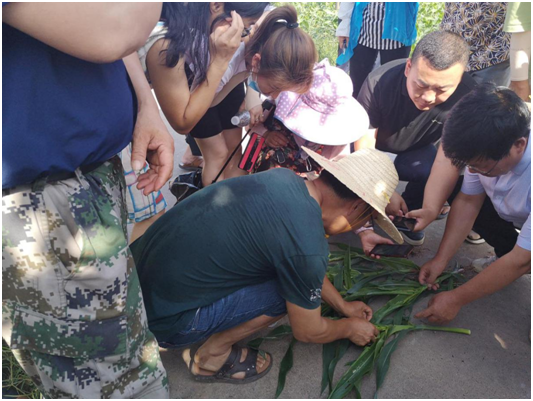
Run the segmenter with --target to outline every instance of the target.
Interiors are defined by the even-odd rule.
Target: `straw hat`
[[[329,65],[329,60],[325,59],[314,66],[313,74],[314,76],[312,86],[306,94],[299,94],[287,91],[281,93],[278,98],[274,117],[280,121],[292,132],[305,140],[323,145],[338,146],[355,142],[367,133],[369,125],[369,117],[365,110],[352,96],[353,86],[350,78],[342,69]]]
[[[399,182],[399,178],[393,163],[386,154],[374,149],[365,149],[357,151],[337,161],[329,160],[316,153],[308,148],[302,147],[316,162],[377,211],[379,215],[376,221],[381,228],[396,242],[402,244],[403,238],[385,212],[386,207]]]

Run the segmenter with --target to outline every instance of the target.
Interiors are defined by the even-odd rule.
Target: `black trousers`
[[[399,175],[399,179],[408,183],[402,195],[406,203],[409,210],[414,210],[422,208],[425,188],[428,179],[437,153],[437,148],[433,144],[417,149],[398,153],[395,159],[394,164]]]
[[[381,50],[373,49],[359,44],[354,48],[354,53],[350,61],[350,74],[353,84],[353,97],[357,98],[359,92],[366,78],[372,70],[378,54],[380,54],[381,65],[385,64],[391,61],[403,58],[407,58],[410,54],[411,46],[404,46],[394,50]]]
[[[496,211],[489,197],[487,196],[477,217],[473,226],[473,230],[486,240],[487,243],[493,247],[497,256],[501,257],[510,252],[514,247],[517,241],[518,235],[513,224],[502,219]],[[451,205],[456,196],[460,191],[463,180],[463,176],[461,176],[456,185],[448,201]]]

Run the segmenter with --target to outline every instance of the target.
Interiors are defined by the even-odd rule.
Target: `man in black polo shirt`
[[[475,86],[475,81],[467,74],[463,74],[469,58],[469,47],[459,35],[444,31],[437,31],[424,36],[417,45],[410,59],[393,61],[382,66],[371,73],[365,81],[357,99],[368,113],[371,128],[376,128],[373,138],[366,137],[355,143],[355,150],[371,146],[375,137],[375,147],[380,150],[396,154],[395,166],[402,181],[409,181],[402,197],[395,193],[388,210],[389,214],[400,215],[410,210],[422,208],[424,189],[437,153],[435,144],[441,137],[443,124],[450,110],[457,101]],[[400,230],[406,242],[415,245],[421,245],[424,240],[423,232],[414,233]]]

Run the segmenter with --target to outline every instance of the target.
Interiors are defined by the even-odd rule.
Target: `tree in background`
[[[328,58],[333,65],[337,57],[337,42],[335,34],[337,26],[337,2],[273,2],[273,6],[280,6],[286,4],[291,4],[296,8],[301,28],[311,35],[317,48],[319,60]],[[417,20],[416,24],[418,33],[417,42],[421,37],[430,32],[438,29],[443,16],[444,6],[444,2],[420,2]]]

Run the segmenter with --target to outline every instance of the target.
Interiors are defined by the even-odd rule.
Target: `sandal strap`
[[[237,373],[245,372],[244,378],[257,375],[257,371],[256,366],[257,362],[258,350],[249,348],[247,347],[248,352],[246,357],[244,361],[240,361],[241,357],[240,355],[230,370],[226,372],[229,377]],[[242,354],[242,348],[241,350],[241,356]]]
[[[190,353],[190,359],[188,369],[189,367],[189,371],[192,375],[192,370],[195,358],[196,353],[200,347],[199,345],[194,345],[196,346],[191,347],[189,351]]]
[[[230,377],[232,373],[230,373],[235,365],[235,362],[240,360],[242,352],[242,349],[235,344],[234,344],[228,357],[224,364],[215,374],[216,377]]]

